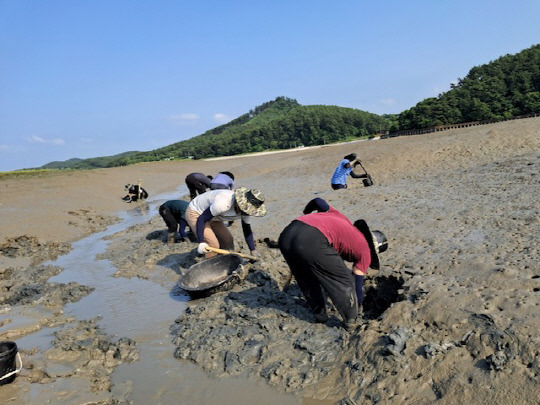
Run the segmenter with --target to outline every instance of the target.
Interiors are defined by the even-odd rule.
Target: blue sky
[[[540,42],[540,0],[501,1],[497,0],[353,1],[286,0],[258,1],[154,1],[118,0],[58,1],[0,0],[0,171],[40,166],[51,161],[111,155],[131,150],[150,150],[201,134],[279,96],[294,98],[302,105],[323,104],[355,108],[379,114],[401,112],[422,100],[448,90],[451,83],[465,76],[471,68],[520,51]]]

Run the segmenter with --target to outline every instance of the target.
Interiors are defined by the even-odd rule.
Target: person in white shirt
[[[205,254],[206,259],[217,254],[206,249],[208,246],[227,250],[234,250],[234,238],[224,223],[241,219],[244,236],[250,250],[251,255],[255,256],[256,252],[253,235],[250,223],[250,216],[260,217],[266,215],[266,208],[264,204],[264,195],[258,190],[242,187],[235,190],[217,190],[209,191],[194,198],[190,203],[186,211],[186,219],[191,229],[195,230],[199,244],[197,249],[199,254]]]

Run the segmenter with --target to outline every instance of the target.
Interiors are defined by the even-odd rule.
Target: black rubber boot
[[[314,313],[314,315],[316,323],[325,323],[327,322],[329,318],[328,317],[325,309],[323,309],[323,310],[317,313]]]

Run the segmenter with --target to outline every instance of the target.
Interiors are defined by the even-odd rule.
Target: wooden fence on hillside
[[[540,112],[538,113],[534,113],[512,117],[513,118],[494,120],[487,120],[445,125],[421,129],[405,130],[395,132],[381,135],[380,138],[383,139],[401,136],[415,135],[435,132],[453,129],[463,128],[480,125],[484,125],[499,122],[520,119],[535,117],[540,116]]]

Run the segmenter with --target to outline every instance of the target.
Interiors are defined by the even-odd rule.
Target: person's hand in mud
[[[254,257],[253,259],[249,259],[249,263],[252,264],[256,262],[259,258],[258,252],[256,250],[252,250],[251,252],[250,250],[250,255]]]

